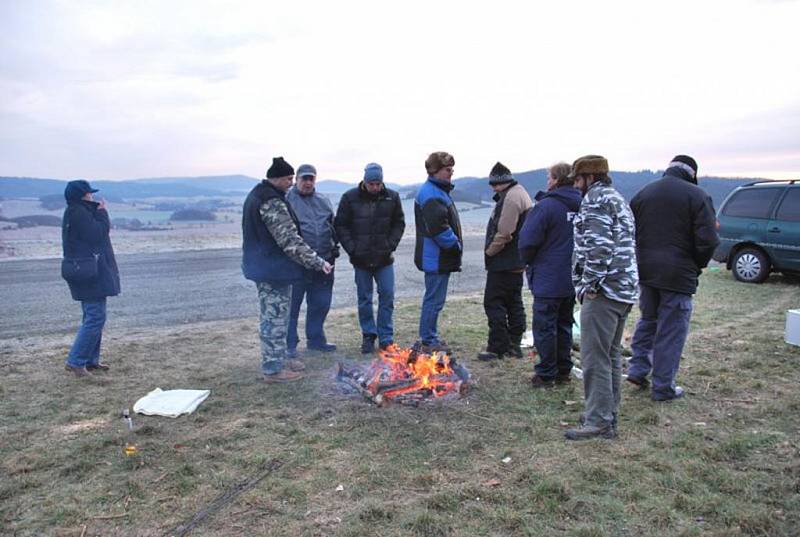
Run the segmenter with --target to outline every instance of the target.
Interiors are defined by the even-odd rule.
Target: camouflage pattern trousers
[[[276,374],[282,370],[286,356],[286,344],[289,320],[291,289],[291,284],[271,284],[264,282],[256,282],[260,308],[259,336],[261,344],[262,372],[266,374]]]

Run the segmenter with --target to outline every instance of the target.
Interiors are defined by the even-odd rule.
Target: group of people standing
[[[662,178],[644,187],[628,204],[613,186],[606,158],[591,154],[576,160],[571,166],[561,162],[549,168],[546,191],[537,193],[533,207],[528,210],[520,205],[508,221],[518,223],[508,247],[514,247],[526,271],[533,298],[533,336],[539,359],[531,381],[533,389],[549,388],[570,382],[573,314],[576,301],[580,303],[580,353],[584,385],[585,407],[578,427],[565,431],[566,439],[616,438],[623,371],[621,344],[626,320],[632,307],[638,300],[641,316],[634,333],[627,380],[641,389],[648,389],[652,377],[651,399],[658,402],[681,398],[685,391],[675,383],[681,356],[688,332],[692,301],[702,269],[706,267],[719,241],[712,199],[697,185],[697,162],[686,154],[673,157]],[[487,351],[478,356],[482,359],[501,357],[510,347],[512,356],[519,353],[514,347],[520,336],[525,317],[518,296],[518,266],[492,278],[490,259],[494,219],[503,220],[506,211],[501,193],[497,195],[498,204],[487,232],[487,284],[484,303],[491,329]],[[489,283],[501,279],[515,284],[515,292],[497,308],[496,294]],[[490,183],[504,176],[497,164],[490,177]],[[510,336],[492,337],[493,324]]]
[[[405,231],[405,218],[399,193],[384,185],[382,167],[376,163],[367,164],[360,184],[342,195],[335,214],[328,198],[316,192],[316,168],[306,163],[296,170],[281,157],[275,157],[265,179],[254,187],[245,200],[243,214],[243,270],[245,277],[256,283],[259,297],[262,370],[266,384],[299,381],[306,366],[299,359],[297,325],[302,302],[306,300],[306,336],[308,349],[325,352],[336,351],[336,346],[325,337],[324,322],[331,305],[334,267],[342,247],[347,254],[354,269],[363,354],[386,349],[394,344],[393,316],[395,287],[394,254]],[[445,303],[450,272],[460,271],[463,242],[457,211],[450,195],[454,158],[446,152],[430,154],[425,164],[429,177],[417,195],[415,206],[417,237],[414,262],[425,275],[425,290],[420,318],[418,349],[424,352],[448,349],[437,330],[438,317]],[[376,288],[377,292],[377,317],[372,306]],[[292,187],[295,174],[298,184]]]
[[[484,254],[487,276],[483,302],[489,326],[487,346],[477,359],[488,361],[510,356],[522,357],[521,340],[527,323],[521,294],[524,273],[533,296],[533,339],[539,358],[530,384],[536,389],[570,383],[573,313],[576,302],[580,302],[581,356],[586,407],[578,427],[566,431],[566,439],[616,438],[622,374],[621,342],[626,318],[637,300],[641,313],[632,342],[632,354],[627,380],[643,390],[652,385],[651,398],[658,402],[681,398],[684,393],[675,381],[687,334],[698,277],[719,242],[712,200],[697,184],[697,163],[683,154],[672,159],[661,179],[644,187],[628,204],[613,186],[606,158],[589,154],[570,165],[562,162],[549,167],[546,189],[532,197],[500,161],[490,171],[489,182],[496,203],[487,226]],[[306,329],[307,349],[327,352],[337,349],[326,337],[323,326],[331,304],[335,263],[343,247],[354,269],[363,354],[394,345],[393,320],[395,283],[394,256],[406,228],[400,194],[384,185],[382,166],[372,162],[365,167],[362,181],[342,196],[335,214],[328,198],[316,192],[316,168],[305,163],[296,170],[281,157],[275,157],[263,180],[248,193],[243,206],[243,275],[256,283],[260,305],[259,327],[263,380],[269,384],[301,380],[305,366],[298,356],[298,317],[304,299],[307,306]],[[90,260],[96,275],[89,280],[65,273],[74,299],[82,302],[83,322],[66,361],[66,369],[81,378],[109,368],[99,360],[106,297],[120,293],[119,275],[109,237],[110,223],[104,203],[95,201],[88,181],[71,181],[65,190],[67,206],[62,225],[65,263]],[[451,154],[436,151],[425,160],[427,179],[417,192],[414,204],[416,235],[414,262],[425,278],[416,347],[419,352],[449,351],[436,326],[446,300],[450,274],[461,270],[463,239],[458,212],[450,194],[455,161]],[[376,287],[378,300],[377,319],[372,305]]]

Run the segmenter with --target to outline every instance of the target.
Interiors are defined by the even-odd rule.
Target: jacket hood
[[[582,196],[579,190],[572,186],[562,186],[548,192],[540,192],[536,197],[537,202],[547,198],[555,198],[565,203],[571,211],[577,211],[580,207]]]
[[[670,176],[682,179],[693,184],[697,185],[697,179],[690,174],[686,171],[678,167],[669,167],[664,173],[663,177]]]

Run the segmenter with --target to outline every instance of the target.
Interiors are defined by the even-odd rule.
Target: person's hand
[[[99,203],[98,209],[107,210],[105,198],[101,198],[98,203]]]
[[[333,270],[333,266],[329,263],[326,261],[323,266],[322,269],[323,273],[328,274],[330,274]]]

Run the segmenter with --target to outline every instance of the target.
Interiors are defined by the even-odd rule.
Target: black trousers
[[[511,345],[518,345],[524,332],[526,324],[525,312],[522,300],[523,273],[507,272],[487,272],[487,276],[484,297],[484,308],[488,320],[489,332],[487,350],[498,354],[507,352]]]

